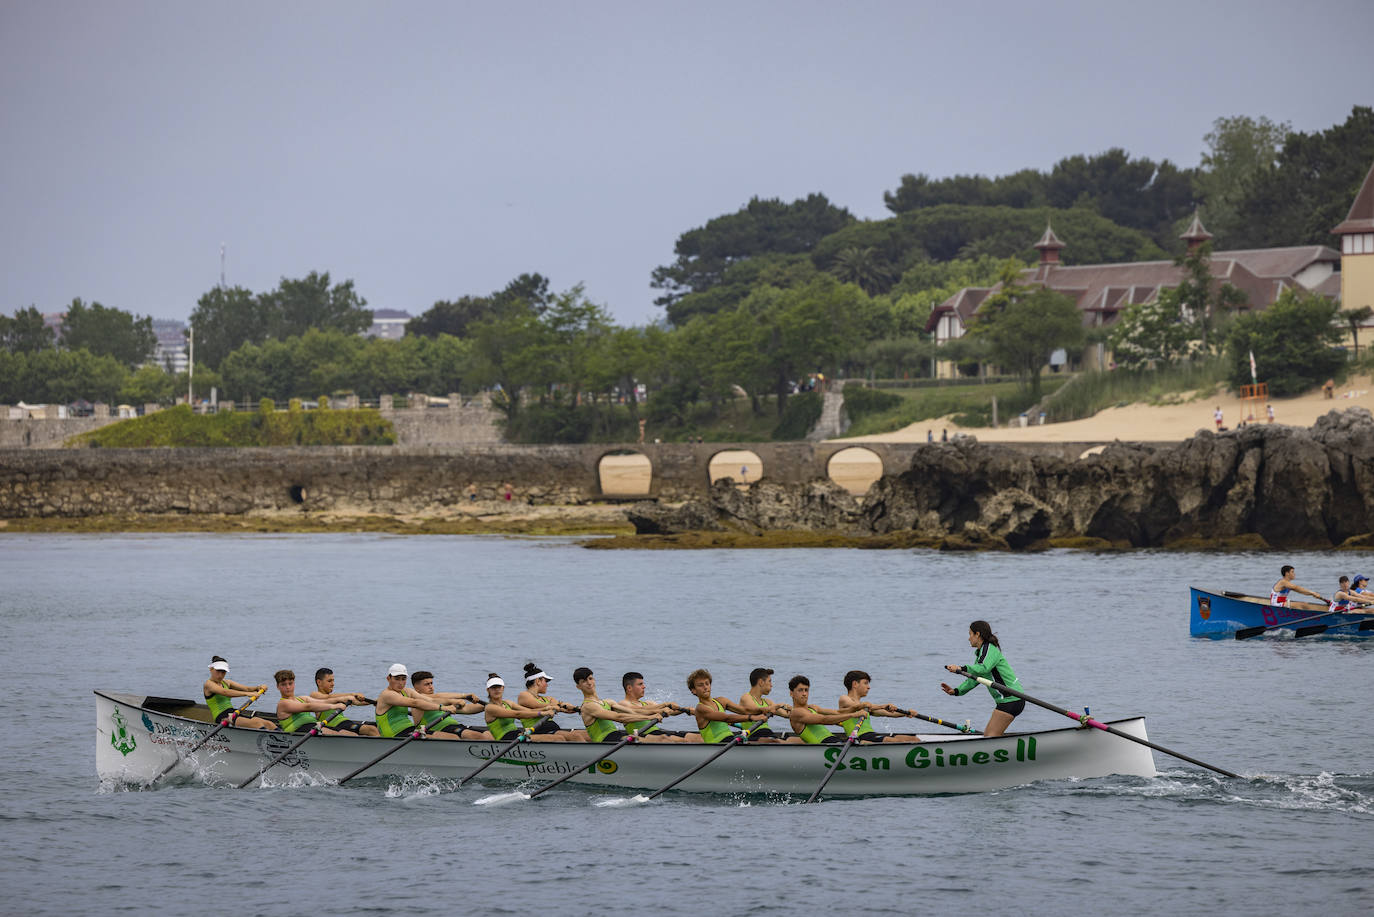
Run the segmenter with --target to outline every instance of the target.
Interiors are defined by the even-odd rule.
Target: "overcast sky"
[[[521,272],[542,271],[559,291],[580,283],[624,325],[657,319],[649,273],[671,260],[677,235],[758,196],[790,200],[818,191],[863,218],[884,218],[883,196],[908,172],[1001,174],[1119,145],[1132,154],[1194,166],[1215,117],[1261,114],[1309,132],[1344,121],[1354,104],[1374,104],[1374,4],[1368,1],[1103,3],[752,2],[331,3],[6,0],[0,6],[0,311],[60,311],[74,296],[158,318],[184,318],[219,278],[221,242],[227,245],[227,281],[259,292],[315,269],[352,280],[372,307],[422,312],[439,299],[491,292]]]

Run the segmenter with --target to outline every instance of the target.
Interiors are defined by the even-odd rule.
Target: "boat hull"
[[[933,734],[920,744],[862,745],[851,748],[825,789],[828,797],[944,794],[989,791],[1044,780],[1122,775],[1155,776],[1154,760],[1148,748],[1096,729],[1069,728],[991,738]],[[253,776],[261,766],[300,737],[232,727],[224,729],[188,759],[182,756],[213,729],[200,705],[136,695],[96,691],[96,761],[101,780],[134,785],[145,784],[168,765],[179,761],[167,780],[199,780],[214,786],[234,785]],[[676,787],[687,792],[739,794],[810,794],[833,766],[839,746],[747,745],[738,746]],[[653,790],[667,784],[717,751],[716,746],[642,743],[624,747],[609,760],[570,779],[578,784],[620,790]],[[433,740],[413,741],[361,776],[373,778],[427,775],[439,779],[465,778],[507,743]],[[336,780],[383,753],[394,739],[317,735],[268,773],[268,782],[281,785],[299,774],[327,782]],[[583,743],[521,743],[481,773],[480,781],[541,785],[590,761],[609,747]],[[1143,716],[1112,722],[1116,729],[1146,739]]]
[[[1190,634],[1194,636],[1231,636],[1238,630],[1254,627],[1275,627],[1276,632],[1285,631],[1280,625],[1302,626],[1298,621],[1322,614],[1328,607],[1322,603],[1294,602],[1289,606],[1274,606],[1264,597],[1252,596],[1231,592],[1213,592],[1191,587],[1190,592]],[[1372,613],[1324,615],[1305,623],[1320,625],[1354,624],[1369,619]],[[1356,626],[1329,629],[1325,633],[1332,636],[1362,636],[1374,634],[1374,631],[1359,631]]]

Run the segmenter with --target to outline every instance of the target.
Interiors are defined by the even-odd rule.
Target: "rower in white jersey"
[[[1270,605],[1278,607],[1288,607],[1290,602],[1290,592],[1297,592],[1313,597],[1324,603],[1329,601],[1318,593],[1297,585],[1293,580],[1295,569],[1292,565],[1282,565],[1281,570],[1281,579],[1271,588]]]

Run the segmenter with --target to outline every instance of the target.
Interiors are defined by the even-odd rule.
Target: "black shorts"
[[[1006,701],[995,706],[996,710],[1007,714],[1013,717],[1020,715],[1025,709],[1025,701],[1021,699],[1011,701]]]
[[[327,726],[327,728],[342,732],[359,733],[361,728],[361,722],[345,719],[337,724]]]
[[[538,735],[553,734],[564,730],[555,723],[551,718],[540,723],[537,727],[532,730],[532,734]]]
[[[872,731],[859,734],[855,742],[883,742],[885,739],[885,735]]]
[[[748,735],[748,739],[751,740],[762,738],[776,738],[777,734],[769,727],[765,725],[751,731]]]
[[[407,738],[414,734],[417,727],[415,726],[411,726],[397,732],[393,738],[402,739]]]
[[[628,733],[624,729],[619,729],[607,735],[600,740],[601,743],[615,743],[623,740],[628,737]]]
[[[218,719],[214,720],[216,725],[224,725],[229,722],[230,718],[235,715],[233,710],[224,712]]]
[[[847,740],[847,735],[835,734],[832,733],[831,735],[819,742],[813,744],[824,744],[828,745],[835,744],[840,744]]]

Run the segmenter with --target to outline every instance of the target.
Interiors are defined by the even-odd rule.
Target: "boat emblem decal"
[[[603,760],[596,765],[596,768],[600,773],[609,775],[614,773],[618,770],[618,766],[617,762],[609,760]]]
[[[111,734],[111,745],[125,757],[136,749],[137,745],[135,738],[128,730],[128,725],[117,707],[115,707],[112,717],[114,728]]]
[[[257,738],[257,745],[260,753],[269,758],[273,758],[287,751],[300,737],[292,734],[276,732],[277,733],[262,733]],[[309,767],[309,756],[303,751],[298,749],[283,757],[280,763],[287,767]]]
[[[1199,613],[1200,617],[1204,620],[1210,619],[1210,597],[1201,597],[1198,599]]]

